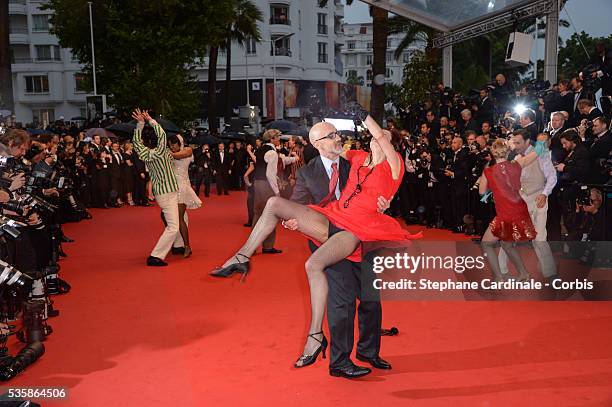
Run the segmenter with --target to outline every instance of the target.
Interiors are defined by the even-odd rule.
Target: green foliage
[[[363,76],[357,76],[357,75],[356,71],[350,71],[348,76],[347,79],[347,84],[352,85],[364,86],[364,80]]]
[[[600,37],[595,39],[583,31],[579,34],[575,33],[567,39],[564,45],[560,47],[558,58],[558,67],[560,79],[570,79],[589,63],[589,59],[586,54],[579,40],[580,39],[586,48],[592,58],[594,53],[596,43],[601,41],[605,43],[607,49],[612,48],[612,34],[606,38]]]
[[[429,97],[429,93],[434,82],[436,70],[428,61],[425,52],[418,51],[413,54],[411,61],[404,66],[403,87],[403,93],[401,97],[401,102],[395,106],[406,106],[424,100]]]
[[[229,19],[236,0],[107,0],[93,3],[93,15],[98,93],[107,95],[109,102],[120,112],[125,113],[138,106],[150,109],[180,123],[197,115],[200,95],[190,69],[206,51],[211,39],[224,36],[215,22]],[[91,78],[92,69],[87,0],[49,0],[46,7],[53,10],[52,22],[54,34],[58,36],[62,47],[71,48],[79,61],[85,65],[84,74]]]

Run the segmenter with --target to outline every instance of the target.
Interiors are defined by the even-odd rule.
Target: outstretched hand
[[[360,104],[356,102],[351,103],[347,105],[347,110],[354,116],[362,122],[364,122],[368,116],[369,112],[363,108]]]
[[[142,112],[139,108],[137,108],[133,111],[132,116],[132,118],[136,120],[138,122],[143,123],[145,122],[145,118],[143,110]]]

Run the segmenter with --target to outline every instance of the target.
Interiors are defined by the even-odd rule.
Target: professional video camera
[[[591,64],[586,66],[581,70],[582,78],[582,84],[585,89],[589,92],[593,94],[601,87],[601,79],[596,76],[593,78],[593,74],[600,70],[599,65],[595,64]]]

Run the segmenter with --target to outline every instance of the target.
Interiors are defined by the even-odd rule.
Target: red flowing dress
[[[504,241],[525,241],[532,240],[536,237],[536,232],[529,214],[527,205],[520,195],[521,184],[520,180],[522,168],[517,162],[511,162],[505,161],[487,168],[483,171],[488,183],[488,188],[492,191],[495,204],[496,216],[490,223],[491,231],[493,235]]]
[[[404,172],[403,162],[400,155],[401,170],[397,180],[393,180],[391,168],[387,160],[375,166],[372,171],[363,165],[369,153],[359,150],[348,150],[345,155],[351,166],[349,176],[339,200],[333,201],[324,207],[309,204],[310,208],[319,212],[326,216],[330,222],[342,229],[350,232],[363,242],[374,241],[401,241],[422,238],[421,234],[412,235],[400,225],[400,223],[391,217],[378,212],[378,197],[382,196],[389,201],[397,191],[401,183]],[[361,249],[360,247],[347,259],[357,262],[361,261]],[[361,184],[361,192],[354,194],[359,180]],[[344,206],[348,199],[348,207]]]

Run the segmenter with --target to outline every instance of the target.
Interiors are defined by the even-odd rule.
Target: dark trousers
[[[254,215],[252,223],[254,227],[262,214],[269,198],[275,196],[274,192],[270,186],[269,182],[266,180],[255,180],[253,185],[254,193]],[[276,228],[264,241],[262,245],[263,249],[270,249],[274,247],[276,232]]]
[[[147,195],[146,186],[147,182],[146,177],[144,178],[141,177],[139,173],[134,176],[134,184],[133,199],[136,204],[141,205],[148,203],[148,199]]]
[[[453,227],[458,227],[464,224],[463,218],[467,213],[467,201],[468,197],[467,184],[459,182],[454,182],[456,183],[451,183],[451,197],[452,217]]]
[[[194,179],[194,189],[195,193],[199,196],[200,189],[201,185],[204,185],[204,191],[205,197],[209,197],[210,192],[211,178],[210,174],[208,174],[209,170],[202,168],[197,168]]]
[[[360,301],[357,308],[356,303],[361,296],[361,263],[354,263],[347,260],[342,261],[325,270],[329,287],[327,307],[327,317],[330,334],[330,368],[340,368],[348,366],[352,363],[350,356],[352,352],[354,341],[354,325],[356,309],[358,314],[359,336],[356,352],[369,358],[377,357],[380,351],[381,337],[382,309],[380,301]],[[329,237],[341,230],[330,223]],[[314,251],[317,247],[309,241],[310,248]]]
[[[216,186],[217,194],[219,195],[223,194],[228,195],[229,193],[229,174],[218,171],[216,175]]]

